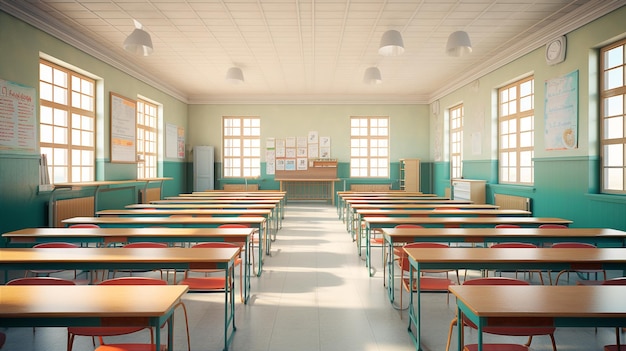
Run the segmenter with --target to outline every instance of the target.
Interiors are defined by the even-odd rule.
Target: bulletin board
[[[578,71],[574,71],[563,76],[547,80],[545,84],[545,109],[544,113],[545,123],[545,150],[555,150],[574,149],[578,148]]]
[[[37,148],[37,140],[36,133],[37,129],[36,118],[36,92],[35,88],[25,86],[12,82],[0,79],[0,152],[5,151],[35,152]]]
[[[111,163],[136,163],[136,101],[111,92],[110,95],[110,132],[111,136],[110,145],[110,153]]]

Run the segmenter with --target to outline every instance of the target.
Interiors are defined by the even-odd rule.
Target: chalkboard
[[[110,161],[113,163],[137,163],[136,140],[136,101],[111,92],[110,95],[110,132],[111,136],[110,145]]]

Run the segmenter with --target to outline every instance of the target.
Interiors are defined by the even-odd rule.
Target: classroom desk
[[[267,226],[265,230],[268,235],[273,235],[275,240],[278,229],[278,222],[272,216],[274,210],[268,209],[161,209],[157,210],[149,209],[110,209],[96,212],[96,216],[101,217],[113,216],[124,217],[139,217],[143,216],[162,217],[168,217],[174,215],[205,217],[238,217],[243,215],[248,216],[261,216],[265,217]],[[272,228],[272,222],[275,222],[275,228]]]
[[[388,198],[390,199],[360,197],[356,198],[344,198],[344,216],[349,220],[348,216],[350,216],[353,211],[351,207],[357,204],[369,204],[374,205],[391,204],[395,205],[402,204],[435,204],[440,205],[445,204],[450,205],[473,204],[473,202],[469,200],[451,200],[446,198],[432,197],[428,198],[400,197]]]
[[[569,225],[573,221],[559,218],[529,217],[363,217],[363,221],[367,224],[364,239],[366,242],[366,263],[370,276],[372,275],[371,264],[371,251],[370,234],[372,230],[377,229],[390,228],[400,224],[415,224],[427,227],[444,227],[448,228],[463,227],[493,227],[499,224],[514,224],[526,227],[537,227],[542,224],[556,224]],[[359,256],[361,253],[361,247],[359,244]]]
[[[243,191],[223,191],[221,190],[217,191],[195,191],[191,193],[183,194],[179,194],[179,196],[199,196],[203,197],[218,196],[218,197],[233,196],[237,197],[240,196],[256,197],[277,196],[285,196],[286,192],[282,191],[272,190]]]
[[[161,325],[167,321],[169,336],[173,334],[173,322],[172,317],[177,303],[189,288],[183,285],[173,286],[103,286],[96,285],[86,286],[32,286],[0,286],[0,327],[31,327],[108,326],[144,326],[154,328],[155,344],[161,345]],[[167,350],[174,350],[172,337],[168,337]]]
[[[495,326],[508,327],[535,326],[539,325],[549,327],[623,327],[626,323],[626,286],[452,286],[449,291],[456,296],[458,316],[464,315],[478,327],[477,340],[479,351],[483,351],[483,338],[482,331],[484,327]],[[462,351],[462,344],[464,328],[458,328],[459,351]]]
[[[125,208],[130,209],[154,209],[158,210],[197,209],[251,209],[268,209],[272,210],[272,216],[276,223],[276,228],[282,228],[282,217],[279,212],[279,206],[273,203],[265,204],[237,203],[221,203],[199,204],[175,203],[171,203],[167,204],[134,204],[126,205]]]
[[[281,218],[284,218],[284,200],[274,199],[257,199],[253,198],[241,199],[235,199],[231,198],[229,199],[188,199],[166,200],[157,200],[149,202],[152,204],[192,204],[196,205],[207,204],[235,204],[239,205],[246,204],[263,204],[268,205],[272,204],[278,207],[278,213]]]
[[[0,252],[0,269],[9,270],[35,270],[39,269],[84,270],[131,269],[143,270],[168,269],[186,270],[191,269],[213,269],[224,270],[226,291],[225,296],[224,350],[227,350],[236,329],[235,324],[235,316],[234,289],[229,289],[229,282],[234,280],[234,263],[239,254],[240,248],[198,248],[194,249],[176,248],[144,248],[140,249],[122,248],[70,248],[66,249],[2,248]]]
[[[480,244],[486,247],[489,243],[520,242],[532,243],[541,246],[547,243],[564,242],[583,242],[593,244],[599,247],[626,247],[626,232],[621,230],[601,228],[569,228],[563,229],[541,228],[382,228],[386,246],[383,256],[386,258],[384,282],[387,286],[389,299],[394,303],[395,282],[394,278],[395,272],[392,255],[394,246],[417,242],[442,242]]]
[[[252,261],[250,255],[252,248],[249,240],[254,230],[253,228],[71,228],[27,228],[2,234],[2,247],[31,246],[38,243],[53,242],[67,242],[79,244],[95,244],[99,247],[104,247],[108,245],[123,244],[135,242],[153,242],[176,243],[185,242],[189,243],[196,242],[226,242],[239,244],[246,248],[246,263]],[[250,277],[250,265],[246,264],[244,270],[244,284],[243,288],[245,304],[249,299],[251,286]],[[262,270],[262,262],[258,262],[257,276],[261,276]]]
[[[259,240],[259,257],[262,257],[264,242],[266,255],[270,255],[271,238],[264,230],[266,221],[265,217],[74,217],[63,220],[62,223],[67,226],[75,224],[96,224],[102,227],[126,227],[133,228],[151,226],[161,226],[178,228],[182,227],[195,228],[214,228],[224,224],[245,224],[259,230],[259,238],[264,238]]]
[[[337,211],[340,219],[341,217],[341,209],[344,205],[343,203],[343,199],[349,197],[367,197],[374,198],[384,196],[391,197],[395,196],[400,197],[410,196],[429,197],[439,197],[435,194],[431,194],[419,192],[409,192],[402,190],[392,190],[388,191],[374,191],[370,192],[356,191],[337,191]]]
[[[626,270],[626,248],[561,248],[557,249],[547,248],[410,248],[405,249],[410,263],[409,273],[411,277],[409,284],[414,284],[413,275],[420,276],[421,270],[436,269],[472,269],[479,270],[483,269],[498,270],[564,270],[587,269]],[[419,288],[419,279],[416,279],[418,293],[410,294],[409,311],[409,325],[408,330],[417,350],[421,350],[421,308]]]

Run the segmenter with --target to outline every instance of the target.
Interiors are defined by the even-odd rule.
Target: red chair
[[[492,245],[491,248],[536,248],[538,247],[534,244],[530,243],[514,242],[509,242],[505,243],[497,243]],[[532,273],[534,272],[538,274],[540,279],[541,284],[544,285],[544,283],[542,273],[540,270],[534,270],[529,272],[532,278]],[[515,277],[517,280],[517,277],[518,271],[515,271]]]
[[[259,237],[259,230],[254,230],[249,240],[249,247],[247,248],[241,247],[246,250],[249,249],[250,251],[250,255],[251,259],[252,269],[255,274],[257,273],[256,269],[255,258],[255,247],[258,247],[260,238]],[[250,226],[246,224],[223,224],[218,226],[218,228],[250,228]],[[247,215],[242,215],[243,218]]]
[[[496,227],[494,228],[521,228],[521,226],[514,224],[499,224],[494,226]]]
[[[559,272],[555,280],[554,285],[558,285],[559,279],[563,274],[567,274],[569,279],[569,273],[574,272],[583,274],[587,274],[587,279],[589,276],[589,274],[594,273],[597,281],[597,274],[602,273],[605,281],[607,278],[606,271],[602,270],[573,270],[575,271],[568,270],[564,270]],[[562,242],[560,243],[556,243],[551,246],[553,248],[596,248],[596,246],[592,244],[587,243],[573,242]]]
[[[420,292],[445,292],[449,295],[448,287],[455,283],[447,277],[450,270],[422,270],[422,273],[446,273],[446,278],[439,277],[423,276],[419,277],[420,288]],[[408,259],[408,256],[403,249],[399,263],[401,274],[401,287],[409,293],[417,292],[417,277],[413,277],[413,286],[410,286],[410,277],[404,275],[410,271],[410,263]],[[440,243],[418,242],[405,245],[404,248],[450,248],[447,244]],[[400,298],[400,306],[403,307],[403,295],[401,291]],[[457,283],[461,283],[457,269],[456,273],[457,279]]]
[[[67,227],[69,228],[99,228],[101,227],[95,224],[85,223],[83,224],[74,224]]]
[[[177,284],[188,285],[190,292],[226,292],[224,291],[226,284],[225,277],[221,276],[208,276],[208,274],[216,272],[224,272],[220,270],[189,270],[185,272],[185,277]],[[207,242],[194,245],[192,248],[240,248],[240,246],[231,243],[217,242]],[[240,257],[235,260],[234,267],[239,266],[240,296],[241,301],[244,302],[243,291],[243,281],[242,260]],[[205,273],[205,276],[201,277],[190,277],[189,272],[196,272]],[[229,282],[230,289],[234,288],[232,282]]]
[[[554,337],[555,327],[485,327],[482,332],[496,335],[511,336],[529,336],[528,342],[524,345],[510,344],[483,344],[484,350],[499,351],[525,351],[529,350],[529,346],[532,341],[532,336],[544,335],[548,335],[551,340],[553,351],[557,351],[556,342]],[[510,278],[498,277],[487,277],[468,280],[464,282],[464,285],[530,285],[527,281]],[[450,324],[446,347],[446,351],[449,351],[453,329],[458,323],[458,317],[455,317]],[[466,318],[463,318],[463,326],[467,326],[477,330],[477,326]],[[473,351],[477,350],[477,344],[464,345],[464,350]]]
[[[0,332],[0,349],[2,348],[6,340],[6,335],[4,333]]]
[[[50,242],[46,243],[42,243],[34,245],[33,248],[78,248],[79,246],[71,243],[61,242]],[[36,277],[41,275],[45,276],[49,276],[50,274],[55,273],[63,272],[65,270],[26,270],[25,273],[25,277],[29,277],[29,273],[33,273]],[[86,284],[89,282],[86,280],[77,280],[78,272],[74,269],[74,282],[81,284]]]
[[[387,257],[386,249],[386,245],[383,245],[383,280],[385,283],[387,282],[386,273],[387,272],[386,268],[389,263]],[[393,262],[398,261],[403,254],[403,246],[393,246]],[[424,228],[423,226],[414,224],[399,224],[393,228]]]
[[[155,351],[154,338],[154,332],[152,328],[144,327],[70,327],[68,330],[68,350],[71,350],[75,336],[98,336],[101,345],[94,351]],[[107,344],[104,343],[103,337],[108,336],[116,336],[129,334],[137,332],[144,329],[150,329],[150,344],[135,343]],[[167,285],[167,281],[146,277],[121,277],[102,281],[99,285]],[[187,312],[184,303],[181,301],[177,303],[176,307],[182,307],[186,324],[186,328],[188,349],[190,350],[190,333],[189,335]],[[163,345],[158,349],[163,349]]]
[[[546,229],[567,229],[568,227],[569,226],[558,224],[543,224],[539,226],[539,228]]]

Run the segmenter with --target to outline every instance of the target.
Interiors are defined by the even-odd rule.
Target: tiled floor
[[[329,351],[338,350],[393,351],[416,350],[407,333],[406,311],[402,313],[391,306],[383,289],[380,251],[374,251],[373,265],[379,268],[374,277],[368,277],[363,261],[356,253],[356,248],[336,214],[334,207],[326,204],[288,204],[285,221],[272,248],[272,257],[266,257],[263,276],[252,280],[252,297],[247,305],[237,302],[236,322],[237,330],[230,349],[236,351],[258,350],[285,351]],[[223,294],[190,294],[184,299],[189,313],[191,349],[195,351],[223,350]],[[446,303],[446,294],[425,294],[423,314],[424,328],[422,350],[427,351],[444,351],[449,323],[455,313],[453,297]],[[37,328],[35,335],[30,328],[12,328],[7,330],[8,338],[4,350],[28,351],[66,350],[66,332],[64,328]],[[585,351],[602,350],[602,345],[614,342],[614,332],[609,329],[578,328],[556,330],[558,351]],[[182,314],[176,314],[175,339],[176,350],[187,350]],[[534,338],[531,346],[534,351],[551,350],[548,336]],[[90,339],[79,336],[74,347],[75,351],[93,350]],[[140,342],[149,340],[145,333],[128,337],[108,340]],[[524,343],[526,338],[500,338],[496,339]],[[456,350],[456,343],[453,337],[452,350]],[[475,338],[475,333],[468,333],[470,339]],[[487,336],[485,340],[496,340]]]

